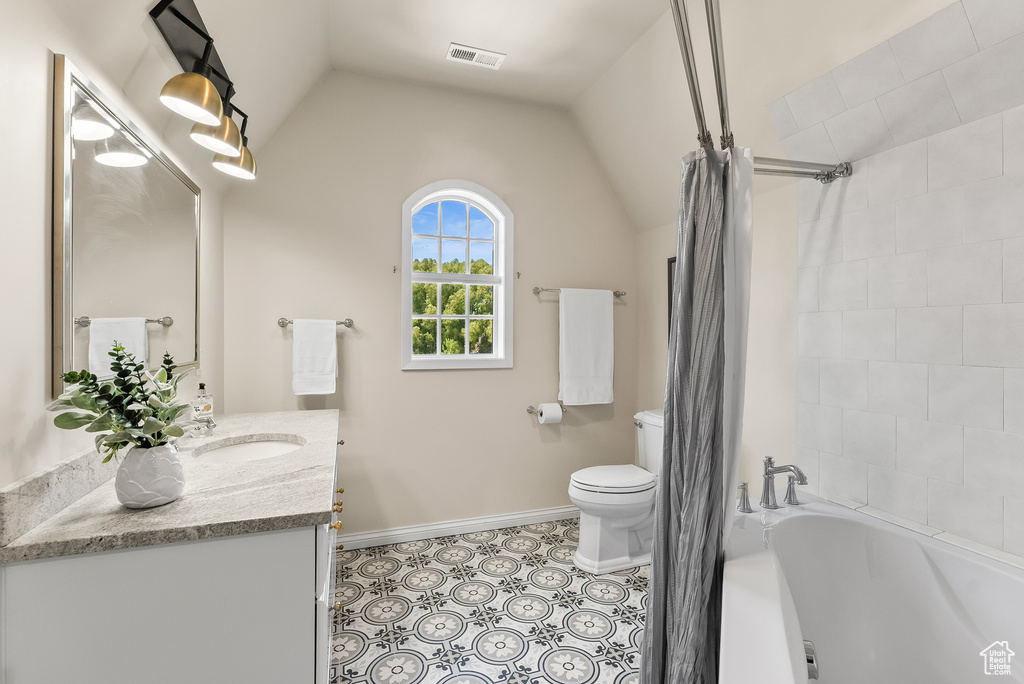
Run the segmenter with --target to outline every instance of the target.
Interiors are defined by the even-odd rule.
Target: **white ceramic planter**
[[[184,490],[184,474],[176,445],[163,445],[158,447],[148,448],[132,447],[122,461],[115,477],[115,489],[118,500],[127,508],[145,508],[163,505],[177,499]]]

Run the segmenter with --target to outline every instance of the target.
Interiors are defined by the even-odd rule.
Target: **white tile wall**
[[[971,488],[996,494],[1024,499],[1024,468],[1020,468],[1024,453],[1024,435],[993,431],[965,428],[964,443],[964,485]]]
[[[927,524],[980,543],[1000,549],[1003,541],[1003,499],[980,491],[930,478],[928,482],[928,519]]]
[[[940,191],[901,200],[895,203],[895,220],[897,253],[910,252],[946,246],[959,245],[963,244],[963,229],[964,195],[961,187]]]
[[[858,309],[867,309],[867,260],[860,260],[827,265],[820,267],[820,284],[819,309],[823,311]]]
[[[900,199],[925,193],[928,189],[927,180],[927,140],[920,140],[896,148],[863,161],[857,167],[862,174],[866,166],[868,172],[869,194],[869,206],[877,206]]]
[[[798,312],[816,312],[819,308],[819,267],[799,268],[797,281],[798,285]]]
[[[964,363],[972,365],[1024,368],[1024,303],[969,306],[964,307]]]
[[[1024,236],[1024,173],[1000,177],[966,186],[964,190],[964,242],[969,243]]]
[[[785,97],[796,123],[801,130],[809,128],[846,110],[846,106],[837,86],[833,75],[829,72],[792,92]]]
[[[998,114],[928,137],[928,187],[931,192],[998,176],[1002,173],[1002,117]]]
[[[901,309],[897,311],[896,338],[896,360],[908,362],[948,364],[958,364],[962,363],[963,321],[962,307],[922,307],[918,308]]]
[[[943,73],[962,120],[968,122],[1024,104],[1024,36],[1016,36],[945,69]]]
[[[899,87],[905,83],[889,42],[885,42],[833,70],[833,76],[848,108],[853,108]]]
[[[928,366],[921,364],[870,361],[869,366],[868,389],[868,410],[883,413],[913,418],[926,419],[928,414]]]
[[[930,306],[993,303],[1002,301],[1002,244],[998,241],[930,250],[928,254],[928,302]]]
[[[868,307],[873,308],[894,308],[923,306],[927,305],[927,255],[923,252],[868,259]]]
[[[1003,550],[1024,557],[1024,499],[1017,499],[1005,497],[1004,524],[1004,537]]]
[[[927,513],[928,493],[927,478],[875,465],[868,465],[868,504],[873,507],[890,512],[901,517],[921,523],[927,523],[928,518]]]
[[[1024,237],[1002,241],[1002,283],[1003,297],[1002,302],[1024,302]]]
[[[833,216],[815,221],[800,224],[798,233],[799,249],[799,266],[804,267],[815,266],[828,263],[834,263],[842,261],[841,216]]]
[[[957,2],[888,40],[905,79],[911,81],[961,60],[979,51],[966,13],[961,3]]]
[[[873,99],[861,105],[843,112],[825,121],[825,126],[837,153],[843,160],[860,159],[894,147],[893,138],[879,108],[879,104]]]
[[[821,359],[819,367],[819,402],[824,405],[861,409],[867,409],[867,361],[832,359]]]
[[[798,461],[824,495],[889,516],[925,524],[961,540],[1024,555],[1024,0],[961,0],[771,105],[770,115],[786,150],[793,158],[854,161],[854,177],[826,187],[801,181],[798,364]]]
[[[797,445],[807,448],[834,453],[840,453],[842,448],[842,409],[801,402],[798,406],[797,421]]]
[[[797,365],[797,399],[801,402],[818,403],[819,397],[819,359],[813,358],[799,358]]]
[[[844,259],[850,261],[873,257],[893,255],[895,251],[895,205],[891,202],[865,210],[844,213],[842,223],[842,254]]]
[[[896,447],[897,443],[896,418],[890,415],[847,409],[843,413],[843,456],[848,458],[892,469],[896,467]]]
[[[928,399],[928,419],[934,421],[997,430],[1001,430],[1003,421],[1003,369],[944,365],[930,365],[929,370]]]
[[[961,426],[899,417],[897,421],[897,455],[896,468],[901,471],[931,478],[941,479],[956,484],[963,484],[963,434],[965,429]]]
[[[896,337],[896,309],[880,309],[878,310],[850,311],[843,312],[842,344],[842,357],[848,359],[857,359],[891,361],[895,359]]]
[[[1024,172],[1024,105],[1003,112],[1003,144],[1004,174],[1010,175]]]
[[[1024,4],[1017,0],[962,0],[979,47],[983,50],[1009,38],[1024,32]]]
[[[863,462],[845,458],[830,453],[822,452],[819,456],[819,476],[820,480],[819,491],[825,497],[836,496],[863,504],[867,504],[867,472],[868,464]]]
[[[794,464],[803,471],[808,481],[807,485],[801,486],[798,490],[798,494],[805,491],[815,495],[819,494],[819,464],[818,450],[798,447],[794,459]]]
[[[1009,432],[1020,434],[1024,434],[1024,370],[1012,369],[1004,369],[1004,429]]]
[[[798,353],[800,357],[837,358],[842,357],[842,312],[804,313],[798,314]]]
[[[767,111],[774,128],[780,138],[788,137],[797,133],[800,129],[795,120],[791,112],[788,104],[785,98],[781,98],[767,105]]]
[[[877,102],[895,145],[901,145],[960,125],[961,121],[949,89],[941,72],[935,72],[878,97]]]

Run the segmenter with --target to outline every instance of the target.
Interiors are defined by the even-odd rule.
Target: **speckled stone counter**
[[[337,410],[318,410],[217,416],[218,426],[210,436],[179,438],[178,443],[186,479],[185,493],[174,502],[155,508],[132,510],[119,505],[111,479],[0,549],[0,564],[21,561],[324,524],[331,522],[334,487],[338,421]],[[203,459],[204,454],[214,448],[262,438],[301,442],[301,448],[286,454],[252,461],[219,463]]]

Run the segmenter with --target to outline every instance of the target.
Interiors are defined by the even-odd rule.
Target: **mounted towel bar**
[[[336,325],[344,326],[348,328],[352,328],[355,324],[351,318],[347,318],[340,321],[336,321]],[[280,327],[285,328],[289,325],[293,323],[293,320],[282,317],[278,319],[277,323]]]
[[[548,288],[534,287],[532,291],[534,295],[538,295],[542,292],[560,292],[560,288]],[[613,294],[616,298],[620,298],[626,295],[628,293],[625,291],[614,290]]]
[[[153,319],[146,318],[146,323],[158,323],[166,328],[174,324],[173,318],[169,316]],[[80,316],[82,317],[75,318],[73,322],[77,325],[84,327],[89,327],[93,320],[88,316]]]

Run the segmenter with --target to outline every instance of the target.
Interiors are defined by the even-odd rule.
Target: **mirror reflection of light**
[[[86,141],[99,140],[111,137],[114,133],[114,129],[88,103],[84,101],[76,105],[72,113],[71,133],[74,139]]]
[[[134,167],[143,165],[147,163],[147,157],[134,145],[130,143],[122,137],[110,138],[99,141],[96,146],[95,158],[98,163],[113,167]]]

